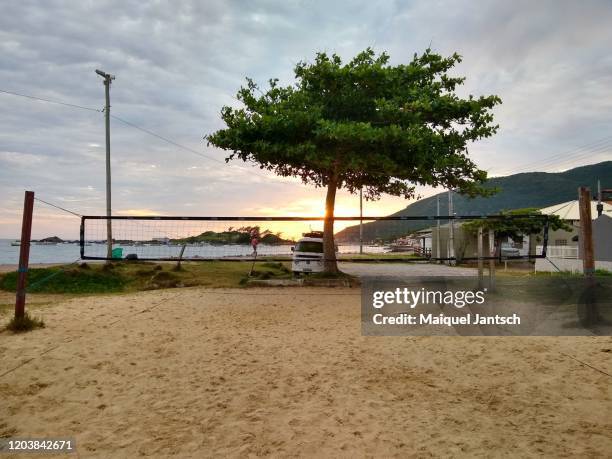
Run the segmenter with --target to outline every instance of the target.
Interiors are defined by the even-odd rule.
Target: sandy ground
[[[260,456],[351,457],[478,457],[610,457],[612,453],[612,378],[573,359],[578,359],[612,375],[612,338],[361,337],[359,289],[262,289],[210,290],[196,288],[65,300],[54,306],[42,306],[35,312],[45,318],[48,328],[21,335],[0,334],[0,436],[75,437],[80,457],[255,457]]]

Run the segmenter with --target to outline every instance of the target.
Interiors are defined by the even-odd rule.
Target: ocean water
[[[80,248],[78,244],[61,244],[45,246],[32,243],[30,247],[30,263],[63,263],[72,262],[80,258]],[[20,247],[10,245],[15,240],[5,239],[0,239],[0,264],[18,264]]]
[[[37,245],[33,242],[30,247],[30,263],[70,263],[80,259],[80,245],[75,243],[64,243],[53,245]],[[187,246],[183,255],[185,259],[236,257],[250,257],[253,249],[248,245],[205,245],[194,245]],[[136,254],[139,259],[156,258],[178,258],[182,246],[170,245],[117,245],[113,247],[122,249],[123,256],[130,254]],[[0,264],[18,264],[20,246],[11,246],[12,239],[0,239]],[[258,256],[268,255],[285,256],[291,255],[291,245],[271,245],[259,244],[258,249]],[[106,257],[106,244],[91,243],[85,246],[85,256]],[[339,254],[353,254],[359,252],[359,245],[339,245]],[[383,246],[364,246],[364,253],[382,253],[386,251]]]

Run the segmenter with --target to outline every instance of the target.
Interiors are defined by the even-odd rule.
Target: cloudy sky
[[[460,53],[465,59],[456,72],[468,76],[462,94],[498,94],[504,102],[494,113],[501,129],[495,137],[470,148],[477,165],[495,175],[534,170],[554,171],[611,159],[612,140],[612,2],[606,0],[564,1],[338,1],[85,1],[4,1],[0,21],[0,89],[97,109],[103,107],[103,85],[93,69],[100,68],[117,76],[112,86],[112,114],[172,141],[174,145],[114,119],[111,124],[114,214],[215,215],[321,215],[324,191],[304,186],[294,180],[276,178],[244,164],[224,165],[224,152],[204,145],[203,136],[221,127],[219,113],[221,106],[238,104],[233,97],[246,75],[264,84],[271,76],[291,84],[293,66],[299,61],[312,59],[316,51],[336,52],[347,59],[367,47],[390,52],[392,63],[404,63],[429,46],[441,54]],[[104,124],[101,112],[57,105],[0,93],[0,237],[17,237],[24,189],[34,189],[38,197],[83,214],[104,214]],[[33,236],[76,236],[78,220],[37,203]],[[368,215],[387,214],[408,204],[400,198],[386,198],[366,205]],[[357,199],[340,193],[338,205],[339,214],[357,214]]]

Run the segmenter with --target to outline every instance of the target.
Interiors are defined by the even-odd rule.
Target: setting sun
[[[303,198],[293,200],[284,205],[280,205],[276,207],[259,207],[253,210],[256,215],[283,217],[324,217],[325,213],[323,198]],[[282,232],[286,237],[299,238],[303,232],[323,229],[323,221],[314,221],[312,222],[274,222],[262,224],[262,229],[268,229],[274,232]],[[364,200],[363,216],[382,216],[389,215],[406,207],[411,202],[403,199],[388,197],[379,201],[370,202]],[[337,199],[334,213],[336,217],[359,217],[359,197],[345,193],[339,193]],[[357,221],[336,221],[334,225],[335,232],[359,223]]]

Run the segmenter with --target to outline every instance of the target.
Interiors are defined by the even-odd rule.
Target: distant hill
[[[222,232],[208,231],[204,232],[199,235],[178,239],[171,239],[170,242],[177,244],[207,243],[212,245],[235,244],[250,244],[253,238],[251,231],[256,229],[259,233],[259,241],[265,244],[291,244],[293,241],[283,239],[279,233],[274,233],[268,230],[260,231],[259,226],[250,227],[250,226],[232,229]]]
[[[40,240],[39,242],[58,243],[63,243],[64,241],[60,238],[56,236],[52,236]]]
[[[579,167],[559,173],[531,172],[493,178],[487,182],[486,187],[500,189],[499,193],[487,198],[470,198],[454,193],[453,198],[454,209],[457,214],[464,215],[492,214],[504,210],[532,207],[540,208],[571,200],[576,199],[578,186],[589,186],[594,194],[597,189],[597,179],[601,181],[602,188],[612,188],[612,160],[601,163]],[[404,235],[409,232],[431,226],[431,222],[418,221],[401,223],[380,221],[363,224],[364,240],[385,239]],[[392,216],[417,216],[436,215],[436,195],[412,203]],[[337,241],[358,239],[359,225],[344,229],[336,234]],[[440,215],[448,215],[448,201],[447,192],[440,193]]]

